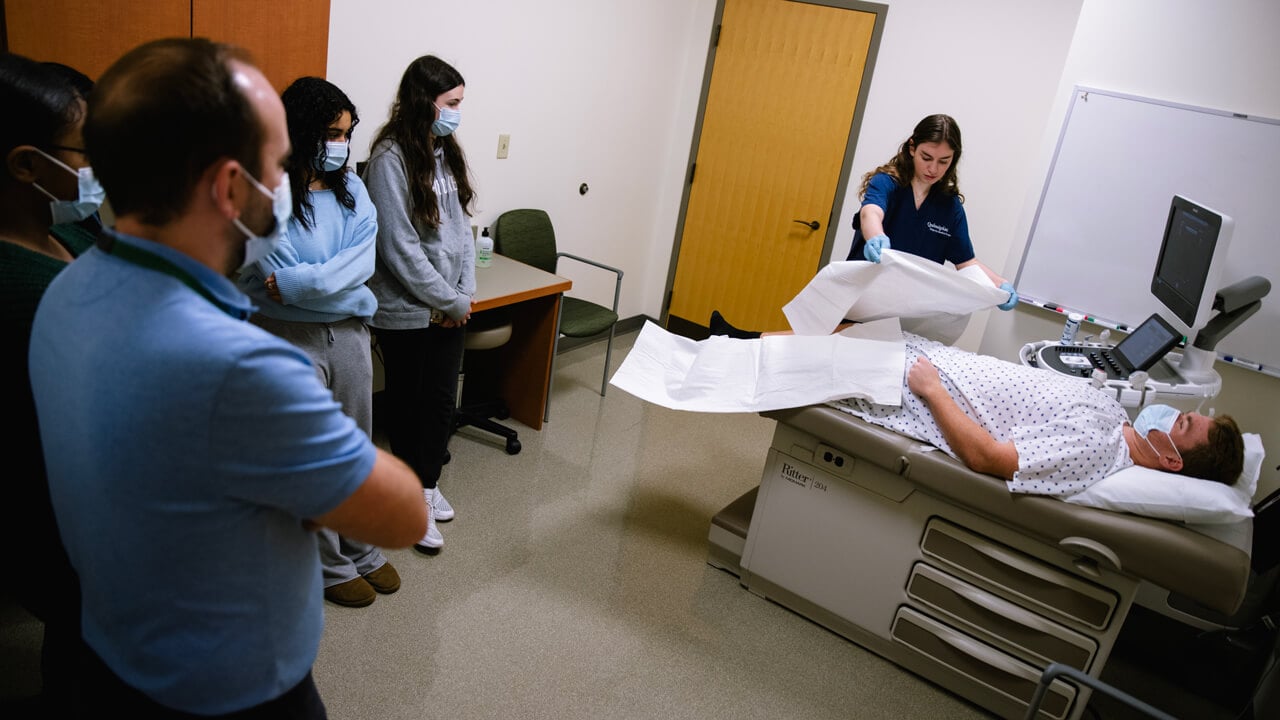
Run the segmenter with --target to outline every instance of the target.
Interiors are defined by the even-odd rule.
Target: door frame
[[[827,219],[822,249],[819,258],[819,267],[828,264],[838,230],[839,215],[843,205],[842,201],[847,195],[853,160],[888,10],[888,5],[860,0],[779,0],[779,2],[793,2],[859,11],[873,14],[875,19],[848,139],[830,214]],[[700,143],[724,10],[725,0],[717,0],[715,18],[712,25],[695,123],[693,129],[671,255],[664,290],[659,323],[675,333],[689,337],[706,337],[706,328],[678,319],[680,327],[670,327],[670,308],[691,190]]]

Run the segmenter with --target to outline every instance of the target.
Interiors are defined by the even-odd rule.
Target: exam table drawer
[[[921,544],[924,554],[983,581],[1019,604],[1049,612],[1092,628],[1106,629],[1120,600],[1115,593],[1009,547],[968,531],[935,517],[928,522]]]
[[[1094,640],[929,565],[918,562],[913,568],[907,587],[908,594],[917,605],[924,606],[956,623],[989,636],[986,640],[1009,644],[1019,655],[1041,667],[1057,662],[1087,671],[1098,646]]]
[[[1020,705],[1025,711],[1033,698],[1042,670],[1024,662],[909,607],[903,606],[897,611],[891,632],[894,641],[910,647],[930,660],[939,663]],[[1041,703],[1040,716],[1063,718],[1070,712],[1077,693],[1073,687],[1059,680],[1053,680]]]

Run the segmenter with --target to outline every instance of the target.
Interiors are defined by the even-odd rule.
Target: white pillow
[[[1243,433],[1245,454],[1242,474],[1233,486],[1137,466],[1132,466],[1104,478],[1080,493],[1064,498],[1066,502],[1103,509],[1190,523],[1214,524],[1229,523],[1253,517],[1251,506],[1265,453],[1260,436],[1252,433]]]

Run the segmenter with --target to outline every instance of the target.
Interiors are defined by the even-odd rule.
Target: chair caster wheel
[[[512,455],[518,454],[521,449],[521,443],[516,439],[509,439],[506,443],[506,450],[507,454]]]

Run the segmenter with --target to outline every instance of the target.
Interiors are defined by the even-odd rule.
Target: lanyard
[[[103,232],[98,234],[96,244],[103,251],[129,263],[168,275],[179,280],[224,312],[236,319],[243,319],[242,311],[220,300],[206,287],[197,280],[188,272],[166,259],[146,250],[124,243],[118,242],[109,234]]]

